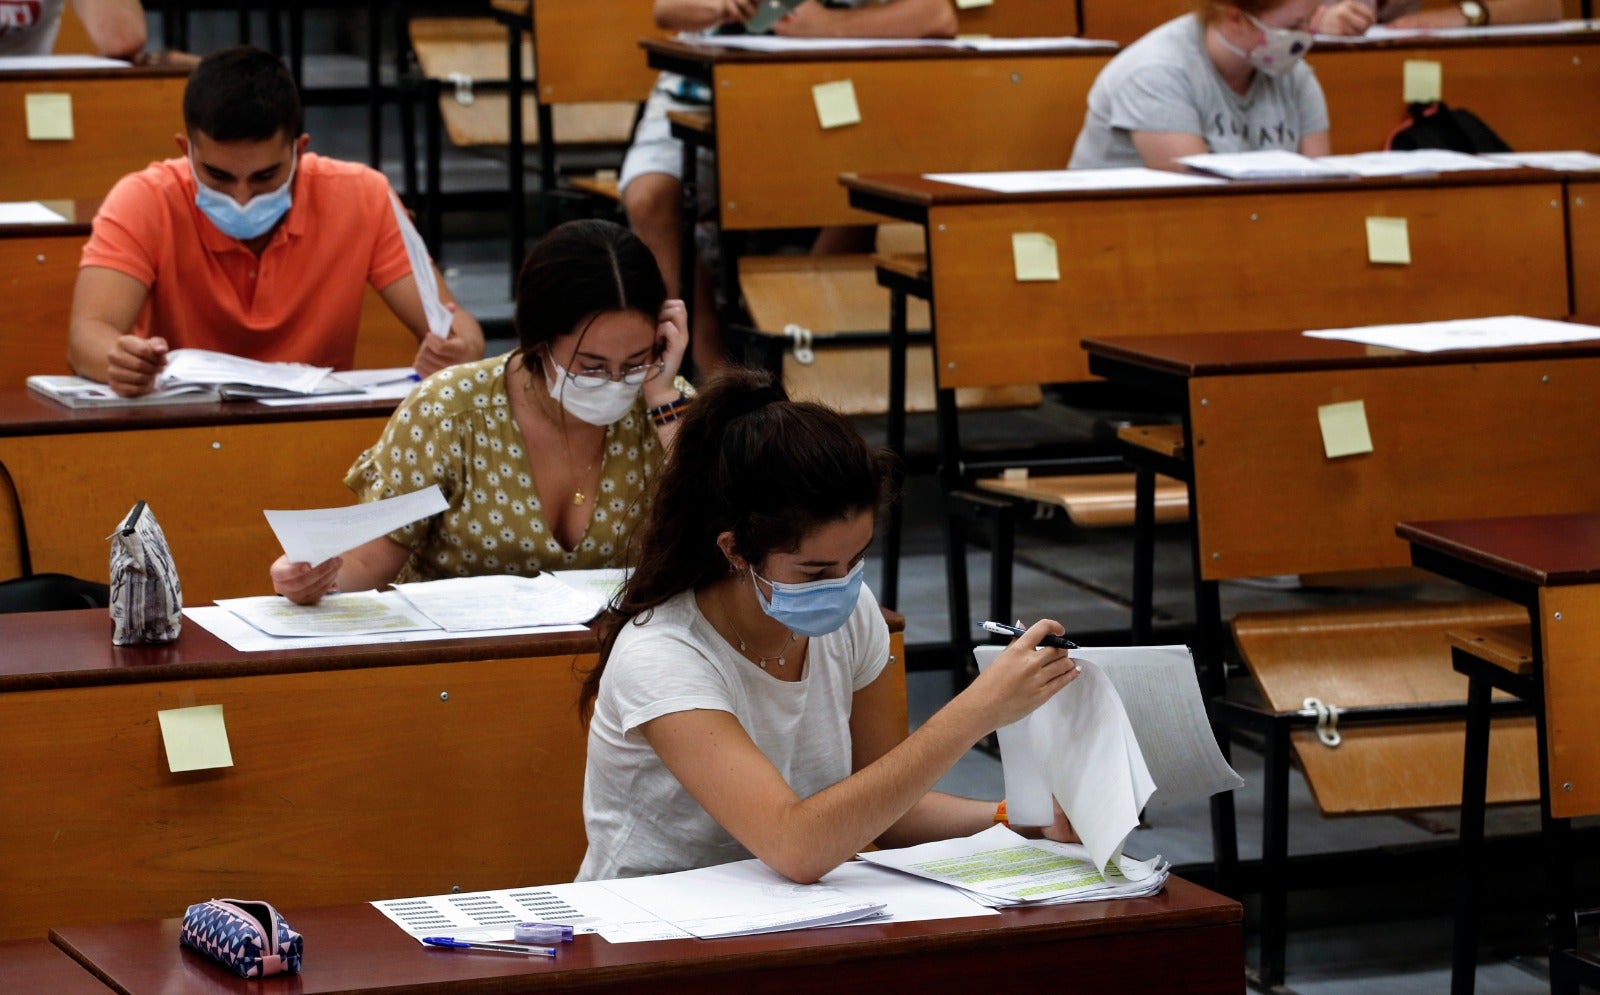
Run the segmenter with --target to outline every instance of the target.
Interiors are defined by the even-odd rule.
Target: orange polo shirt
[[[369,167],[306,153],[297,166],[291,206],[259,258],[240,241],[220,232],[195,205],[196,183],[186,157],[158,162],[117,182],[97,213],[79,265],[105,267],[127,274],[149,287],[150,294],[133,327],[134,335],[164,337],[172,348],[198,347],[265,361],[293,361],[348,370],[352,365],[365,285],[381,290],[412,271],[391,205],[387,178]]]

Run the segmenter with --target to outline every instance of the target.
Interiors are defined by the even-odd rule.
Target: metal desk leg
[[[1136,471],[1136,501],[1131,639],[1132,645],[1144,645],[1150,643],[1153,611],[1153,576],[1155,509],[1155,471],[1148,467],[1138,467]]]
[[[1451,995],[1472,995],[1474,990],[1478,933],[1478,906],[1481,888],[1481,863],[1489,747],[1491,683],[1473,671],[1485,665],[1458,649],[1452,649],[1456,670],[1469,673],[1459,840],[1460,863],[1457,878],[1455,920],[1453,926]]]
[[[907,295],[903,290],[892,289],[890,293],[890,326],[888,404],[886,423],[886,443],[896,460],[894,485],[897,493],[889,508],[884,541],[881,593],[883,605],[893,608],[897,603],[904,513],[902,489],[906,477],[905,468],[907,328]]]
[[[1258,977],[1260,985],[1269,989],[1283,985],[1286,972],[1286,956],[1288,889],[1285,878],[1288,856],[1288,810],[1290,755],[1290,723],[1273,722],[1264,744],[1264,793],[1260,943]]]

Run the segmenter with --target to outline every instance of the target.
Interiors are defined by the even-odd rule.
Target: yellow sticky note
[[[1021,282],[1038,282],[1059,281],[1060,275],[1055,241],[1044,233],[1031,232],[1020,232],[1012,234],[1012,243],[1016,281]]]
[[[861,117],[852,80],[846,79],[812,86],[813,96],[820,125],[823,129],[828,129],[860,123]]]
[[[223,706],[219,704],[157,711],[170,771],[175,772],[231,767],[233,763],[223,713]]]
[[[71,93],[31,93],[24,95],[27,139],[35,141],[69,141],[75,139],[74,130]]]
[[[1369,261],[1373,263],[1408,265],[1412,262],[1409,246],[1407,218],[1367,217],[1366,222]]]
[[[995,0],[955,0],[955,6],[959,9],[971,9],[983,7],[992,6]]]
[[[1406,104],[1418,102],[1427,103],[1442,100],[1442,63],[1430,60],[1406,60],[1403,64],[1403,99]]]
[[[1372,452],[1373,448],[1365,412],[1364,401],[1353,401],[1323,405],[1318,408],[1318,414],[1325,454],[1328,459]]]

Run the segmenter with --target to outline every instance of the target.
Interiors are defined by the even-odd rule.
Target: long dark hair
[[[637,310],[654,324],[666,298],[666,289],[657,262],[648,248],[629,228],[604,220],[576,220],[552,228],[530,250],[518,273],[514,323],[525,361],[539,362],[539,346],[587,325],[600,312]]]
[[[597,623],[601,633],[600,660],[585,676],[579,701],[580,713],[587,721],[617,634],[630,620],[643,620],[651,610],[680,593],[728,576],[728,562],[716,542],[722,532],[732,532],[735,552],[750,563],[761,563],[769,553],[794,551],[809,532],[863,511],[876,511],[888,494],[893,457],[868,446],[845,417],[822,404],[791,401],[768,373],[730,367],[713,376],[689,408],[657,484],[648,518],[638,533],[634,571],[618,597]]]

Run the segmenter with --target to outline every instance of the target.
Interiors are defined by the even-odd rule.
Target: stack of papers
[[[1504,165],[1564,171],[1587,171],[1600,170],[1600,155],[1591,152],[1571,150],[1568,151],[1490,153],[1481,157]]]
[[[60,224],[65,222],[66,218],[39,202],[0,202],[0,224]]]
[[[1056,904],[1149,896],[1160,892],[1169,874],[1168,865],[1159,856],[1143,861],[1119,855],[1103,876],[1084,846],[1022,837],[1005,825],[997,825],[971,837],[930,843],[903,849],[860,853],[861,860],[955,887],[977,903],[991,907]]]
[[[600,595],[592,588],[578,588],[565,583],[554,574],[547,573],[532,577],[498,575],[451,579],[396,585],[395,590],[421,614],[438,627],[453,632],[469,632],[517,627],[587,623],[605,609],[609,597]]]
[[[1314,160],[1321,165],[1362,177],[1378,177],[1412,175],[1430,175],[1447,172],[1460,171],[1506,169],[1518,165],[1488,157],[1441,149],[1381,151],[1346,155],[1327,156]]]
[[[1066,49],[1100,50],[1117,48],[1114,41],[1066,36],[1048,37],[978,38],[937,39],[933,38],[797,38],[753,34],[749,35],[696,35],[679,39],[696,45],[772,53],[866,50],[892,48],[941,48],[955,50],[990,52],[1047,51]]]
[[[1180,157],[1178,162],[1197,170],[1233,179],[1339,178],[1354,176],[1351,172],[1324,164],[1324,161],[1284,150],[1263,150],[1237,153],[1208,153]]]
[[[160,391],[180,387],[214,387],[222,396],[251,397],[324,392],[352,392],[352,388],[336,382],[326,383],[331,367],[315,367],[294,363],[267,363],[202,349],[176,349],[168,353],[165,365],[155,384]]]
[[[1224,180],[1140,167],[1118,168],[1061,170],[924,174],[924,179],[1004,193],[1059,192],[1087,190],[1108,190],[1217,185]]]
[[[1477,349],[1557,344],[1600,339],[1600,327],[1580,323],[1531,318],[1523,316],[1499,316],[1483,318],[1305,331],[1307,337],[1348,341],[1406,351],[1427,353],[1459,349]]]

